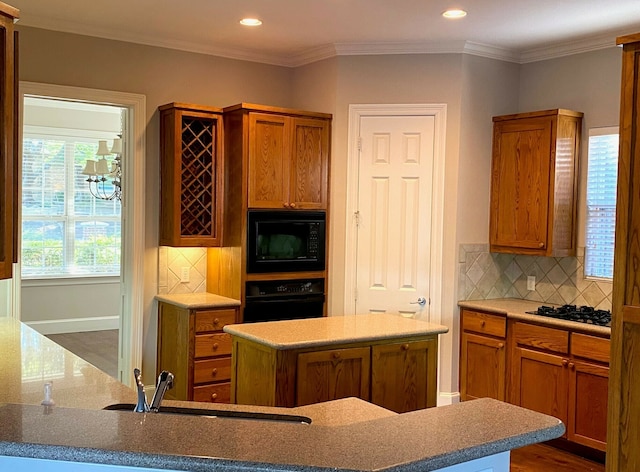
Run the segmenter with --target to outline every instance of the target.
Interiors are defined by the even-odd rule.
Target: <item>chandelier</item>
[[[95,155],[100,158],[97,160],[87,160],[82,174],[89,176],[86,181],[89,183],[90,194],[96,198],[104,200],[116,200],[121,201],[121,177],[122,171],[121,166],[122,138],[115,138],[111,150],[108,149],[106,140],[100,140],[98,143],[98,150]],[[114,189],[109,192],[106,187],[106,183],[110,178]],[[115,155],[111,163],[110,169],[106,156]]]

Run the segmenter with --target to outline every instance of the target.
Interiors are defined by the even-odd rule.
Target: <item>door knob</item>
[[[426,299],[423,297],[419,297],[417,301],[413,302],[410,302],[410,304],[418,304],[421,306],[425,306],[426,304]]]

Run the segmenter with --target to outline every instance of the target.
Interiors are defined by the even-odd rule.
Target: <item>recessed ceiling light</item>
[[[256,18],[245,18],[241,20],[240,19],[240,24],[247,26],[258,26],[262,24],[262,21]]]
[[[442,13],[442,15],[446,18],[452,19],[456,19],[464,17],[467,15],[467,12],[463,10],[459,9],[451,9]]]

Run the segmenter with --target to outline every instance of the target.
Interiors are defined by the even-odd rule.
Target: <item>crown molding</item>
[[[265,53],[231,46],[221,46],[146,36],[130,31],[90,27],[76,22],[67,22],[53,18],[30,15],[21,18],[19,24],[24,26],[140,44],[220,57],[286,67],[297,67],[337,56],[371,55],[424,54],[467,54],[521,64],[541,61],[615,46],[616,37],[631,33],[627,30],[607,33],[548,46],[518,51],[470,41],[432,42],[425,41],[357,43],[337,43],[320,46],[292,54]]]

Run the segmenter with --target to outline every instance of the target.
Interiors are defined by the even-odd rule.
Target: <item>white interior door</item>
[[[434,183],[435,130],[436,122],[434,116],[387,116],[361,116],[358,123],[359,133],[358,186],[355,213],[356,228],[355,295],[355,313],[386,312],[429,320],[429,313],[432,234],[432,206]]]

